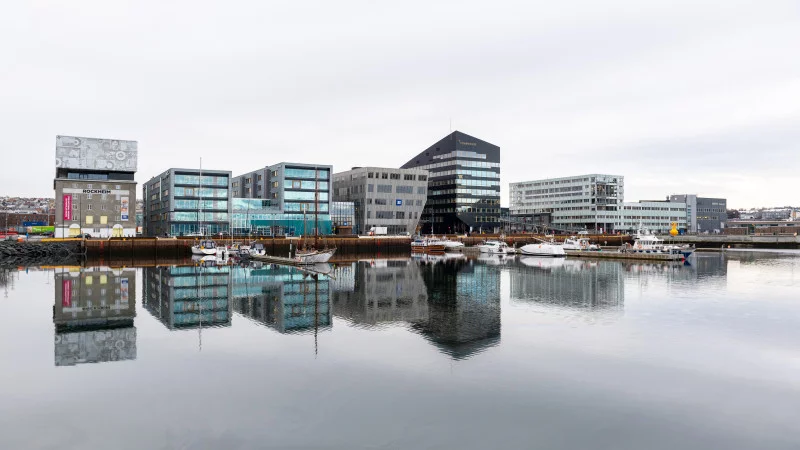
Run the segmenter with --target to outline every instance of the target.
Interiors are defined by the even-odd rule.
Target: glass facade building
[[[268,236],[296,236],[313,234],[317,228],[320,235],[331,234],[332,228],[331,217],[329,213],[308,213],[283,212],[277,207],[272,205],[271,200],[238,198],[232,199],[233,207],[231,218],[231,232],[235,235]]]
[[[430,174],[428,184],[427,199],[422,216],[422,233],[461,233],[470,231],[498,232],[501,224],[500,215],[500,147],[460,132],[456,130],[404,164],[402,168],[416,168],[428,170]]]
[[[194,233],[212,235],[229,231],[232,205],[230,183],[231,171],[188,169],[178,169],[172,168],[150,180],[143,186],[143,206],[144,236],[162,236],[166,234],[178,236]]]

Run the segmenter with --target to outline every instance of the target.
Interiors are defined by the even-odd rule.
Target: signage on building
[[[63,220],[71,221],[72,219],[73,206],[72,201],[72,194],[65,194],[63,197]]]
[[[403,202],[402,199],[396,199],[396,206],[402,206]]]
[[[462,145],[471,146],[477,146],[477,144],[473,142],[466,142],[459,140],[458,139],[458,144]]]
[[[111,171],[135,172],[137,168],[138,145],[136,141],[130,141],[92,138],[68,136],[56,136],[56,168]]]
[[[121,197],[121,205],[120,209],[121,215],[121,220],[123,221],[127,221],[129,217],[129,197]]]
[[[24,221],[23,224],[24,227],[44,226],[48,225],[47,224],[46,222],[42,221]]]
[[[103,189],[84,189],[83,188],[82,193],[87,194],[111,194],[111,190]]]
[[[71,301],[72,291],[71,287],[72,281],[71,279],[63,279],[62,282],[62,307],[71,307]]]

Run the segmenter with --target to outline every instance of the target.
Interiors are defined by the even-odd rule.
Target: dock
[[[607,259],[641,260],[662,261],[681,261],[685,259],[682,254],[658,253],[649,253],[633,252],[625,253],[614,251],[584,251],[566,250],[565,252],[568,257]]]

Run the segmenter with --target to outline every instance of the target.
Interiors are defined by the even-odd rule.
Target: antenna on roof
[[[450,118],[450,133],[452,133],[452,118]]]

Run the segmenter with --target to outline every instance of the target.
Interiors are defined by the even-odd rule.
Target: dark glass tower
[[[422,218],[422,233],[462,233],[470,231],[498,232],[501,224],[500,217],[500,147],[460,132],[456,131],[434,144],[402,166],[402,168],[421,168],[429,171],[429,178],[427,199]]]

